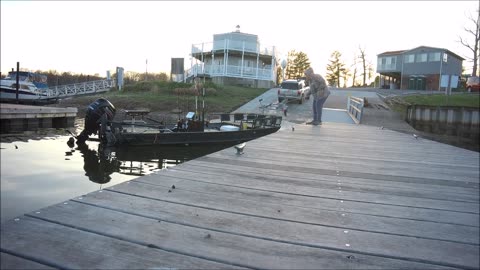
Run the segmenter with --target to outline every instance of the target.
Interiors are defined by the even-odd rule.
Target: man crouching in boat
[[[114,119],[116,110],[114,106],[107,100],[103,98],[100,98],[88,106],[85,118],[84,129],[78,137],[77,135],[77,144],[84,144],[91,134],[96,134],[100,131],[99,136],[104,136],[101,134],[105,134],[105,130],[101,130],[107,128],[107,124]],[[104,139],[103,137],[99,139]]]

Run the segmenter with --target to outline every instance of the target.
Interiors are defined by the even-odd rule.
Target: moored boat
[[[88,140],[90,135],[94,134],[98,134],[98,138],[102,144],[109,146],[129,145],[133,146],[160,145],[176,145],[239,144],[276,132],[280,129],[282,117],[274,115],[244,114],[220,114],[210,115],[207,120],[203,120],[193,112],[189,112],[184,119],[180,119],[178,123],[164,123],[160,121],[153,121],[156,123],[149,123],[133,119],[125,121],[113,121],[116,110],[114,106],[106,99],[99,99],[93,103],[88,107],[85,119],[85,128],[77,138],[77,144],[81,144]],[[141,112],[133,111],[137,114]]]
[[[24,71],[17,72],[13,71],[8,73],[7,77],[0,80],[0,100],[3,102],[15,102],[32,104],[39,103],[52,103],[57,100],[48,96],[44,90],[48,88],[46,75]],[[18,93],[17,90],[17,74],[18,76]]]

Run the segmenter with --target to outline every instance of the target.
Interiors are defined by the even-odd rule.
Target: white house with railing
[[[276,50],[274,46],[262,48],[257,35],[242,33],[239,30],[239,26],[237,26],[237,30],[231,33],[217,34],[213,35],[213,42],[209,42],[192,45],[191,58],[191,67],[187,72],[187,78],[198,77],[205,77],[211,79],[213,83],[231,85],[240,85],[249,87],[266,88],[270,88],[276,84],[276,72],[278,64],[278,59]]]

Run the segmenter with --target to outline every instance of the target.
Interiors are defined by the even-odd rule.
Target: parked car
[[[479,92],[480,90],[480,77],[476,76],[472,76],[468,78],[466,84],[466,88],[468,92]]]
[[[304,80],[296,80],[290,79],[282,82],[278,90],[278,101],[280,102],[294,100],[298,101],[299,104],[302,104],[305,100],[305,99],[309,97],[309,88],[306,84]]]

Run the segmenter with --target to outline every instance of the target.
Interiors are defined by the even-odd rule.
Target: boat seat
[[[237,114],[234,114],[234,122],[237,121],[245,120],[244,119],[244,114],[239,113],[235,113]]]
[[[225,122],[230,121],[230,114],[221,114],[220,118],[221,122]]]

